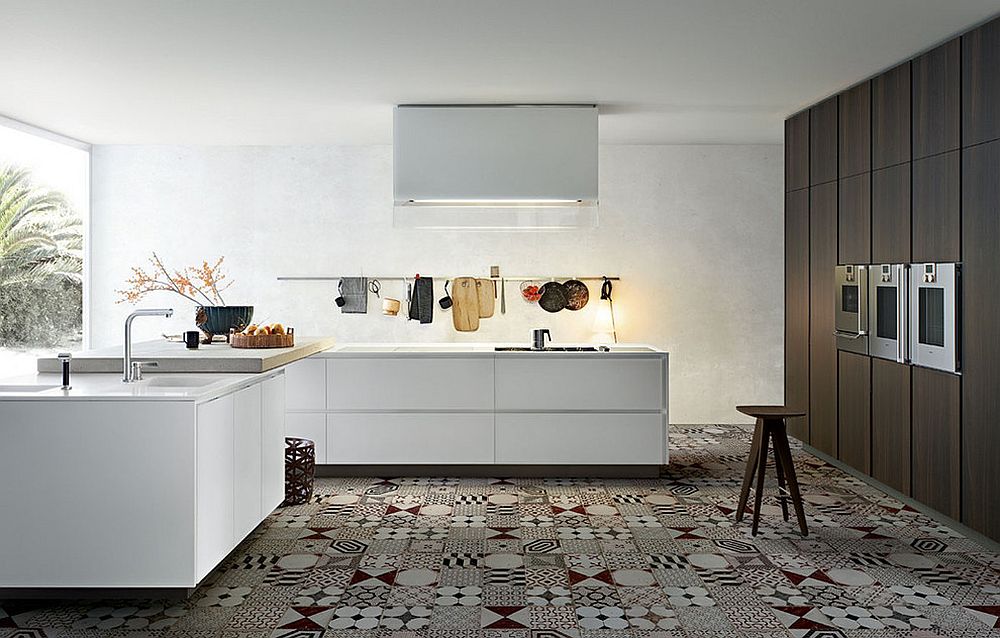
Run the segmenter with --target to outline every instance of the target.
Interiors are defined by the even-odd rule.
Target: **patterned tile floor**
[[[812,535],[804,539],[782,519],[773,497],[762,508],[761,534],[751,538],[747,524],[735,524],[733,513],[749,439],[748,428],[733,426],[671,427],[672,460],[659,480],[351,478],[318,480],[313,503],[276,511],[187,601],[119,600],[48,603],[0,602],[0,637],[201,637],[475,638],[759,637],[1000,636],[1000,556],[806,453],[795,452]]]

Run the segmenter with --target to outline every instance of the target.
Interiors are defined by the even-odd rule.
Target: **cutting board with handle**
[[[495,282],[490,279],[477,279],[476,282],[478,293],[479,318],[489,318],[493,316],[495,309],[496,289]]]
[[[479,287],[475,278],[469,277],[460,277],[453,280],[451,288],[453,325],[458,332],[470,332],[478,330],[480,317],[479,298]]]

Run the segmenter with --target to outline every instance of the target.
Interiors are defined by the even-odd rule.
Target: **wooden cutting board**
[[[478,303],[479,309],[478,313],[480,318],[489,318],[494,316],[496,292],[495,282],[490,279],[477,279],[476,281],[478,292]]]
[[[461,277],[454,280],[451,287],[453,325],[456,330],[462,332],[478,331],[480,314],[479,305],[479,293],[476,279],[469,277]]]

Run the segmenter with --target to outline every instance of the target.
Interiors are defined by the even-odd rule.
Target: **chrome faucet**
[[[168,318],[173,315],[173,309],[138,309],[130,314],[125,321],[123,367],[123,382],[130,383],[141,379],[141,365],[137,366],[133,366],[131,349],[131,325],[134,319],[139,316],[160,316]]]
[[[545,346],[545,337],[548,336],[551,342],[551,335],[549,329],[534,329],[532,332],[532,349],[537,350],[542,350]]]

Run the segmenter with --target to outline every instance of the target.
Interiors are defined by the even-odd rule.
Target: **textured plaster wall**
[[[533,327],[550,327],[556,341],[591,341],[596,302],[579,312],[550,315],[523,302],[509,285],[508,314],[484,321],[479,333],[455,333],[448,315],[438,312],[431,326],[372,314],[343,316],[334,305],[336,283],[277,282],[275,277],[288,274],[427,273],[485,275],[494,263],[506,274],[618,274],[624,279],[614,288],[620,341],[650,343],[670,351],[670,421],[676,423],[742,422],[733,405],[782,401],[783,299],[782,148],[777,145],[733,146],[604,146],[600,152],[600,224],[594,229],[552,232],[484,232],[399,229],[392,226],[392,147],[211,147],[95,146],[93,153],[91,336],[94,348],[118,344],[129,305],[114,303],[131,265],[140,263],[154,249],[170,264],[186,264],[223,254],[234,285],[226,295],[228,303],[253,304],[259,318],[295,326],[300,334],[333,334],[340,342],[437,341],[526,341]],[[142,318],[134,324],[137,340],[192,328],[193,306],[178,297],[159,293],[146,299],[142,306],[173,306],[178,312],[172,320]],[[383,281],[383,291],[401,295],[398,282]]]

